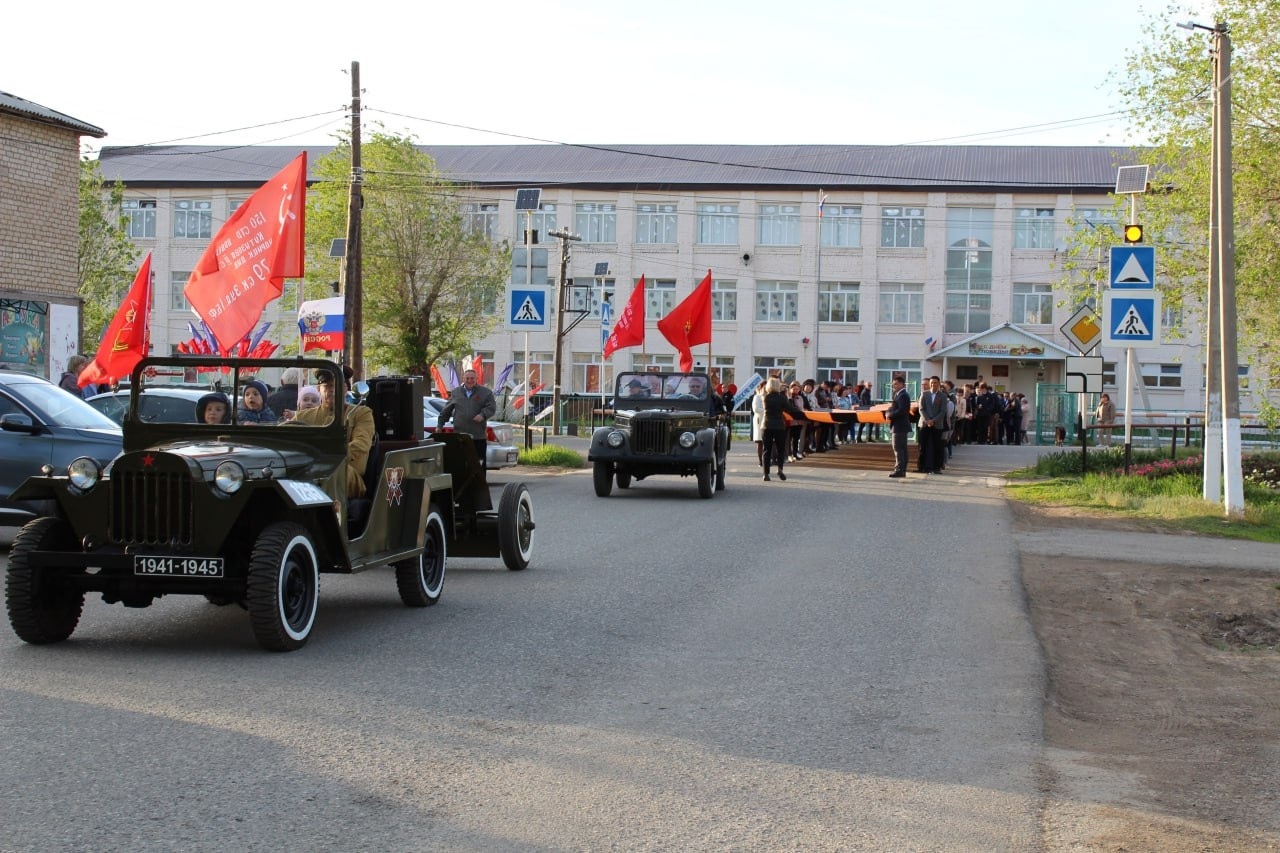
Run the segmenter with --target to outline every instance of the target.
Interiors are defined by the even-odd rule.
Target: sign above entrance
[[[1102,341],[1103,335],[1100,316],[1094,309],[1087,305],[1082,305],[1061,328],[1062,332],[1077,348],[1081,353],[1086,355]]]
[[[1043,356],[1045,352],[1045,347],[1038,345],[1002,343],[998,342],[988,343],[970,342],[968,346],[968,355],[980,356],[1036,357]]]

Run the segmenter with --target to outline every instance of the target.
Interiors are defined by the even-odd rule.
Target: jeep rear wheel
[[[600,497],[607,497],[611,494],[614,474],[613,466],[611,462],[596,460],[593,467],[593,483],[596,495]]]
[[[697,481],[699,498],[708,499],[714,496],[715,489],[714,485],[715,473],[715,465],[714,461],[698,463],[697,470]]]
[[[296,523],[273,523],[263,530],[254,544],[248,570],[246,602],[255,636],[261,646],[272,651],[290,651],[298,649],[306,643],[313,628],[318,606],[318,560],[308,531]]]
[[[429,508],[429,513],[425,526],[423,550],[419,556],[392,564],[395,570],[397,587],[403,603],[411,607],[424,607],[436,604],[441,597],[447,563],[447,540],[443,519],[437,507],[433,503]]]
[[[619,470],[616,474],[616,479],[618,488],[624,490],[628,489],[632,483],[632,474],[627,471]]]
[[[35,570],[30,566],[30,554],[34,551],[67,551],[75,548],[71,529],[63,519],[49,517],[34,519],[24,526],[14,539],[9,555],[5,587],[6,605],[11,626],[19,638],[30,644],[48,644],[65,640],[74,632],[83,610],[84,593],[61,586],[46,576],[37,582]]]
[[[534,521],[531,498],[526,485],[519,483],[508,483],[504,488],[499,504],[498,527],[500,553],[506,566],[513,571],[523,570],[529,566],[532,555],[533,532],[536,526]]]
[[[715,491],[721,491],[725,490],[727,470],[727,456],[717,461],[715,480]]]

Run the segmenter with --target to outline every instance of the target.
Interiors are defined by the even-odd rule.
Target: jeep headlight
[[[215,470],[214,483],[218,490],[228,495],[233,494],[241,488],[245,479],[245,469],[236,461],[228,460],[219,464]]]
[[[72,486],[81,491],[88,491],[95,487],[101,476],[101,469],[97,461],[89,457],[78,457],[69,464],[67,470],[68,478]]]
[[[696,443],[696,437],[694,433],[686,431],[680,434],[678,441],[681,448],[688,449],[692,448]]]
[[[606,443],[612,448],[620,448],[624,443],[624,436],[620,431],[614,430],[609,433],[606,438]]]

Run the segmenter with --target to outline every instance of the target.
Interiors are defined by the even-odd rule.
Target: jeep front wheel
[[[618,470],[616,474],[616,480],[618,488],[622,490],[628,489],[632,483],[632,474],[628,471]]]
[[[443,519],[437,507],[433,503],[429,508],[429,514],[426,522],[423,549],[420,556],[394,563],[397,587],[403,603],[411,607],[424,607],[436,604],[441,597],[447,563],[447,541]]]
[[[274,523],[264,529],[254,544],[248,570],[246,602],[255,636],[261,646],[272,651],[290,651],[298,649],[306,643],[313,628],[318,606],[318,560],[309,534],[305,528],[295,523]]]
[[[593,467],[593,483],[596,495],[600,497],[607,497],[611,494],[614,475],[613,466],[611,462],[596,460]]]
[[[75,547],[70,527],[62,519],[49,517],[35,519],[24,526],[14,539],[9,555],[5,587],[6,605],[11,626],[19,638],[30,644],[48,644],[65,640],[74,632],[83,610],[84,593],[67,588],[52,581],[47,574],[38,582],[30,562],[30,554],[35,551],[67,551]]]
[[[697,475],[698,493],[700,498],[707,499],[712,498],[714,494],[715,465],[714,461],[710,461],[697,464]]]

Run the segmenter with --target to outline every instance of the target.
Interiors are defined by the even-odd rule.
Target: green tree
[[[1138,219],[1145,227],[1146,241],[1157,248],[1157,282],[1166,306],[1181,307],[1185,318],[1202,317],[1209,276],[1209,205],[1213,104],[1212,35],[1202,30],[1188,31],[1176,25],[1191,20],[1204,25],[1227,24],[1233,47],[1231,67],[1233,174],[1237,312],[1241,353],[1250,352],[1265,375],[1274,375],[1279,354],[1270,343],[1280,340],[1280,313],[1275,309],[1280,271],[1280,222],[1275,214],[1280,188],[1280,36],[1274,23],[1280,19],[1280,0],[1218,0],[1215,20],[1203,20],[1202,13],[1177,3],[1150,18],[1141,45],[1127,55],[1123,68],[1113,73],[1111,82],[1131,116],[1131,136],[1150,143],[1138,150],[1136,162],[1152,165],[1150,190],[1138,199]],[[1078,230],[1069,269],[1075,272],[1068,286],[1078,299],[1107,279],[1104,246],[1118,242],[1117,236],[1086,228]],[[1123,197],[1116,202],[1121,220],[1129,216]]]
[[[79,179],[79,217],[77,271],[77,291],[83,303],[82,327],[86,350],[93,352],[135,274],[138,252],[128,235],[121,213],[124,186],[118,181],[108,187],[101,173],[97,160],[81,159]]]
[[[379,131],[363,142],[362,276],[364,295],[364,340],[367,362],[392,371],[423,375],[438,358],[469,355],[473,341],[487,333],[499,319],[492,309],[509,275],[510,249],[469,228],[462,205],[464,189],[441,176],[432,157],[417,148],[412,138]],[[317,160],[311,170],[319,180],[308,193],[308,264],[313,282],[308,293],[326,292],[318,283],[332,280],[333,261],[327,256],[330,239],[345,234],[350,170],[350,146],[345,140],[328,155]]]

